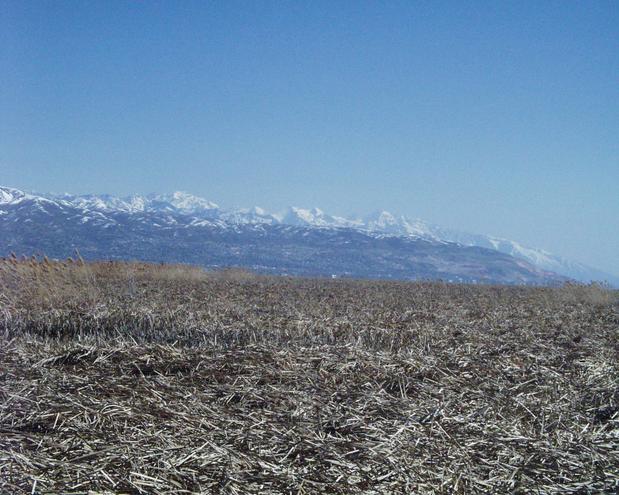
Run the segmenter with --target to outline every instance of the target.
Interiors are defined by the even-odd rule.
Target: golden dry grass
[[[235,271],[213,274],[192,267],[118,263],[63,263],[7,260],[0,264],[0,492],[15,493],[377,493],[614,493],[619,487],[619,314],[616,292],[597,286],[550,288],[483,287],[438,284],[270,278]]]

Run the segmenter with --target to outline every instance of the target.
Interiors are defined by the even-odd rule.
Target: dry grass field
[[[269,278],[234,270],[208,274],[190,267],[115,263],[52,262],[9,259],[0,264],[0,493],[224,493],[228,494],[549,493],[616,493],[619,489],[619,311],[616,294],[599,286],[548,288],[489,287],[439,284]]]

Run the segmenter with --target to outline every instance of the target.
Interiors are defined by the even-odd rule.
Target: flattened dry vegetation
[[[6,260],[0,266],[0,491],[4,493],[231,493],[613,493],[619,490],[619,315],[616,294],[599,286],[551,288],[480,287],[439,284],[269,278],[234,271],[212,274],[181,266],[63,263]]]

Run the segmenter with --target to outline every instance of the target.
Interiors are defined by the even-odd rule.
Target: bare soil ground
[[[488,287],[438,284],[268,278],[235,271],[212,274],[181,266],[31,262],[11,260],[0,263],[0,493],[347,493],[616,493],[619,489],[619,311],[616,294],[599,286],[548,288]]]

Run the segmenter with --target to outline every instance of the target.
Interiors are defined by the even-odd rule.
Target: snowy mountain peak
[[[218,205],[214,203],[188,193],[178,191],[170,194],[142,196],[134,195],[121,198],[105,194],[98,195],[90,194],[77,196],[68,194],[47,196],[52,199],[88,210],[107,212],[137,213],[142,212],[179,212],[189,214],[201,214],[207,212],[213,212],[219,209]]]
[[[282,222],[294,225],[302,225],[306,224],[309,225],[324,224],[324,216],[321,210],[314,208],[313,210],[296,207],[290,207],[288,213]]]
[[[18,197],[24,193],[15,189],[4,187],[0,187],[0,204],[9,203],[13,202]]]
[[[217,204],[199,197],[183,191],[177,191],[170,194],[154,196],[152,200],[168,203],[178,210],[187,213],[194,213],[212,210],[217,210],[220,208]]]
[[[16,205],[25,202],[30,202],[39,209],[44,209],[46,205],[52,204],[54,202],[42,196],[25,192],[17,189],[6,187],[0,187],[0,206],[7,205]]]
[[[77,196],[66,194],[60,196],[50,196],[50,199],[56,199],[62,202],[88,210],[103,211],[111,212],[116,211],[120,211],[130,213],[140,212],[145,210],[146,202],[144,198],[136,195],[123,198],[118,198],[107,194],[99,195],[90,194]]]
[[[365,217],[363,222],[367,230],[388,233],[394,235],[400,235],[421,237],[433,240],[440,240],[437,236],[433,234],[431,226],[422,220],[412,220],[402,215],[396,216],[387,211],[377,211]]]
[[[371,214],[366,217],[365,221],[369,230],[374,230],[394,232],[398,230],[401,225],[400,224],[394,215],[387,211],[378,211]]]
[[[340,228],[357,228],[362,227],[361,221],[336,216],[332,216],[327,214],[319,208],[305,209],[297,207],[290,207],[285,213],[279,216],[280,223],[289,225]]]

